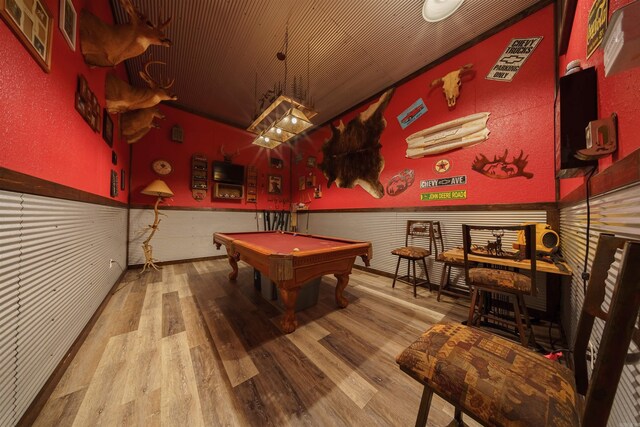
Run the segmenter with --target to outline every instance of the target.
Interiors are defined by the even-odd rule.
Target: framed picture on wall
[[[282,176],[280,175],[268,175],[268,193],[271,194],[282,194]]]
[[[72,51],[76,51],[76,38],[77,18],[77,14],[71,0],[60,0],[59,23],[59,27],[64,37]]]
[[[284,165],[283,162],[283,160],[278,158],[272,157],[270,157],[270,166],[271,168],[282,169]]]
[[[103,114],[104,119],[103,122],[103,130],[102,134],[105,141],[109,146],[109,147],[113,147],[113,131],[114,125],[112,120],[105,108]]]
[[[316,157],[312,156],[309,156],[307,160],[307,167],[314,168],[316,167]]]
[[[299,191],[305,190],[306,186],[305,180],[305,176],[301,176],[300,178],[299,176],[299,183],[298,187]]]
[[[47,7],[44,0],[32,0],[28,1],[20,0],[0,0],[0,15],[36,61],[41,66],[45,72],[49,72],[51,65],[51,55],[53,19],[52,14]]]

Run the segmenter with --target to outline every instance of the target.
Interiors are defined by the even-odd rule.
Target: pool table
[[[260,232],[214,233],[213,241],[218,250],[224,244],[232,270],[229,276],[230,281],[236,280],[238,273],[237,261],[244,261],[268,277],[276,284],[285,309],[281,324],[284,333],[292,333],[296,328],[295,306],[302,285],[315,278],[328,274],[334,274],[337,279],[335,294],[336,303],[342,309],[350,303],[343,295],[356,257],[360,256],[365,264],[369,267],[369,261],[372,257],[372,246],[370,242],[357,241],[339,238],[277,231]]]

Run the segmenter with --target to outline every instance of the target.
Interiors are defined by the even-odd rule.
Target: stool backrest
[[[531,295],[535,296],[537,292],[536,277],[535,225],[510,225],[502,226],[474,225],[462,224],[465,271],[467,284],[471,282],[468,275],[469,269],[476,266],[476,261],[470,259],[470,255],[474,255],[491,258],[486,261],[491,265],[491,259],[496,259],[495,264],[501,266],[519,268],[521,273],[530,274],[531,282]],[[520,245],[518,250],[513,250],[502,243],[502,238],[507,234],[505,240],[515,242],[519,233],[523,233],[525,238],[524,248]]]
[[[432,221],[433,232],[432,234],[434,247],[435,249],[435,255],[437,259],[438,254],[444,252],[443,231],[441,225],[439,221]]]
[[[640,331],[635,325],[640,309],[640,241],[633,241],[608,234],[600,234],[590,278],[578,324],[574,349],[574,363],[577,391],[586,396],[584,408],[583,426],[605,426],[609,416],[632,337],[640,341]],[[590,381],[588,375],[586,356],[595,318],[606,321]],[[621,257],[608,311],[603,309],[606,291],[606,281],[611,270],[616,268],[616,254],[621,250]]]
[[[410,246],[410,242],[414,246],[423,246],[428,242],[428,247],[429,251],[433,251],[433,233],[434,235],[433,221],[412,220],[408,220],[407,225],[405,239],[405,246]],[[435,250],[437,251],[437,245]],[[437,256],[437,252],[434,254]]]

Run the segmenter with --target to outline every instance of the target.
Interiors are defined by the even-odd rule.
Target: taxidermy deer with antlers
[[[176,96],[167,91],[174,84],[175,80],[159,82],[152,78],[149,72],[149,66],[152,64],[161,64],[165,65],[165,63],[160,61],[149,61],[145,64],[144,71],[140,71],[140,76],[148,84],[149,88],[141,88],[132,86],[111,74],[107,74],[106,85],[106,108],[111,113],[119,113],[134,110],[152,107],[165,100],[177,100]]]
[[[153,128],[159,128],[158,124],[154,123],[154,118],[164,119],[165,115],[161,112],[157,106],[133,111],[129,111],[122,114],[121,119],[121,129],[122,137],[130,144],[137,142]]]
[[[90,65],[107,67],[114,66],[127,59],[135,57],[145,52],[150,45],[158,45],[168,47],[173,43],[169,40],[162,31],[170,24],[171,18],[166,21],[155,26],[139,11],[134,7],[130,0],[120,0],[120,4],[130,17],[130,22],[125,24],[108,25],[89,12],[83,9],[79,20],[81,49],[86,63]]]
[[[473,64],[467,64],[458,69],[447,74],[443,77],[432,81],[430,87],[433,88],[442,85],[444,94],[447,101],[447,105],[451,109],[455,107],[456,101],[460,94],[460,88],[462,83],[461,79],[462,75],[466,74],[473,66]]]

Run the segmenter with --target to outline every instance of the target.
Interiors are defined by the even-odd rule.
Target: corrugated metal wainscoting
[[[256,212],[192,210],[160,209],[160,224],[150,243],[153,249],[153,257],[158,262],[193,259],[198,258],[226,255],[224,249],[216,250],[213,244],[213,232],[253,231],[257,229]],[[154,213],[152,209],[132,209],[130,213],[129,244],[129,265],[138,265],[146,263],[141,243],[149,236],[149,226],[154,220]]]
[[[89,204],[4,191],[0,191],[0,391],[0,425],[14,425],[19,420],[126,267],[126,241],[127,209]],[[115,261],[110,269],[110,258]]]
[[[640,239],[640,185],[634,185],[627,188],[609,193],[592,199],[590,203],[591,217],[588,264],[587,271],[591,269],[599,234],[604,232],[635,239]],[[571,313],[570,317],[564,319],[565,329],[569,336],[569,342],[573,342],[575,336],[579,314],[584,298],[583,286],[580,273],[583,271],[586,248],[586,231],[587,215],[586,202],[561,210],[561,245],[563,254],[574,270],[571,286],[563,295],[564,313]],[[609,422],[609,426],[640,426],[640,361],[625,366],[619,386]],[[603,323],[597,318],[591,339],[597,352],[603,328]],[[608,277],[608,291],[605,304],[609,302],[615,277]],[[639,353],[640,349],[632,342],[630,352]]]
[[[516,225],[525,222],[546,222],[546,212],[542,210],[521,211],[471,211],[373,212],[352,212],[330,213],[319,212],[301,213],[298,220],[298,230],[315,234],[341,237],[359,240],[371,241],[373,246],[373,257],[370,268],[394,274],[398,257],[391,254],[391,250],[404,245],[407,220],[438,220],[441,224],[445,249],[462,246],[461,224],[495,225],[499,224]],[[545,311],[546,307],[546,287],[544,280],[540,280],[537,297],[527,299],[527,306]],[[442,271],[442,264],[434,261],[432,255],[427,262],[431,282],[435,284],[439,283]],[[464,282],[464,275],[461,269],[453,269],[451,278],[453,283]],[[419,276],[425,277],[423,270],[420,266]],[[359,265],[364,265],[359,258],[355,261]],[[307,222],[306,215],[310,215]]]

